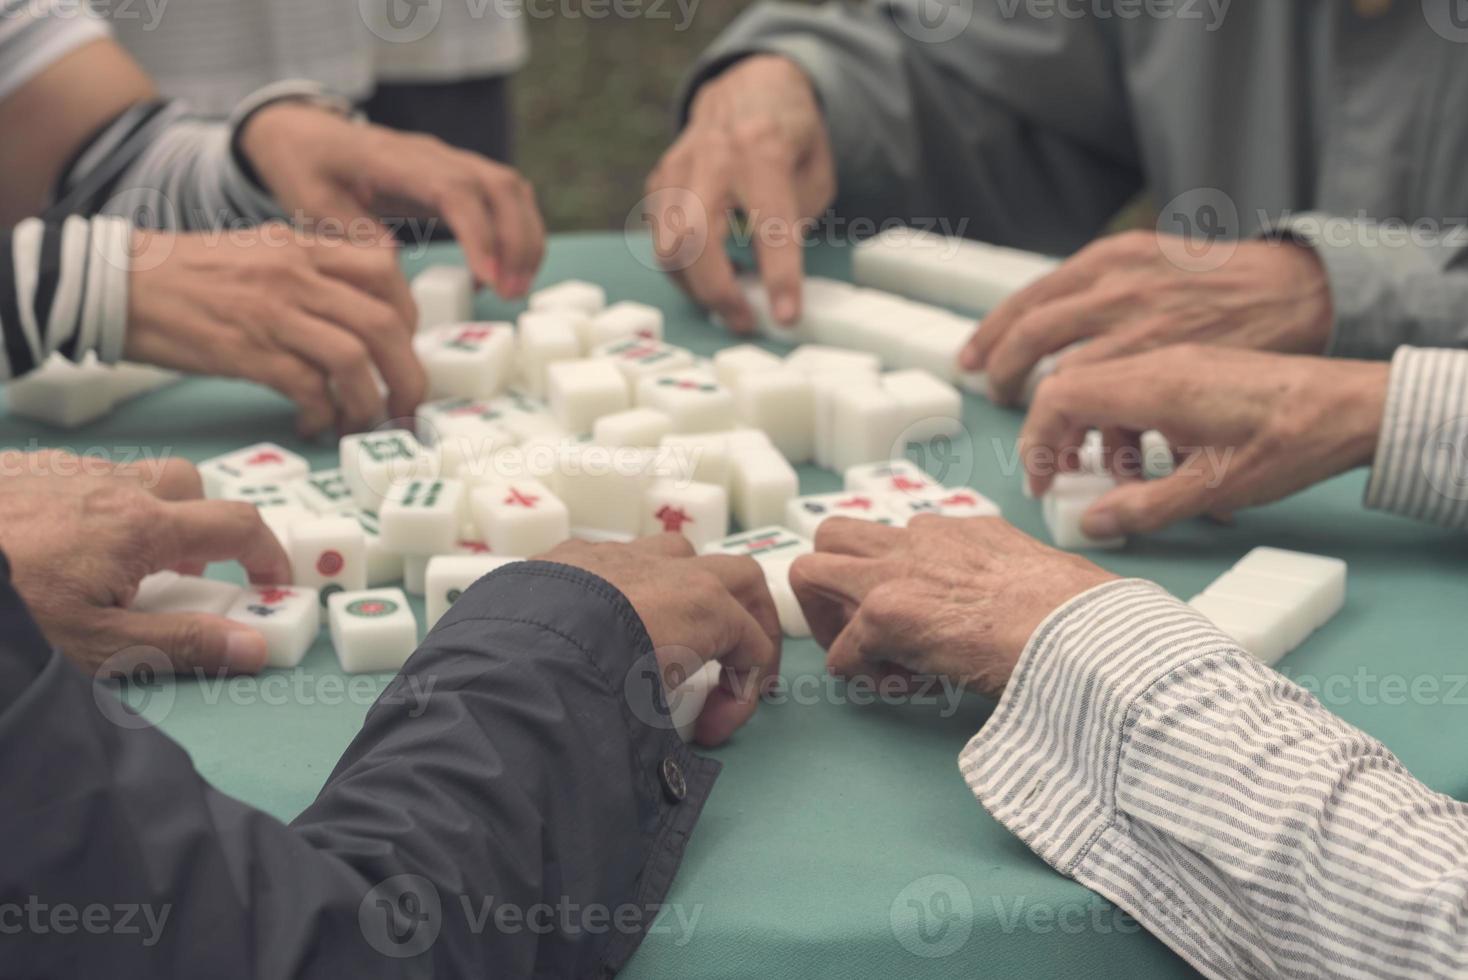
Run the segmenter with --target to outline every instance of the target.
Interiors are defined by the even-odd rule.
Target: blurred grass
[[[560,0],[537,9],[559,11],[555,17],[528,17],[532,58],[513,84],[517,124],[517,166],[534,182],[549,228],[553,231],[622,229],[628,212],[641,197],[645,178],[674,135],[674,96],[691,63],[753,0],[681,0],[692,9],[686,19],[676,0],[626,0],[625,9],[643,9],[648,15],[620,18],[609,14],[618,7],[607,0]],[[1156,225],[1151,203],[1141,197],[1119,213],[1109,230]]]
[[[695,58],[750,3],[745,0],[703,0],[694,4],[686,24],[677,2],[643,3],[641,9],[662,14],[620,18],[608,14],[617,7],[602,0],[565,0],[540,7],[560,11],[557,17],[528,17],[531,46],[531,62],[516,78],[513,89],[518,129],[517,165],[534,183],[549,226],[554,231],[621,228],[630,209],[641,198],[644,179],[674,135],[673,99],[678,85]]]

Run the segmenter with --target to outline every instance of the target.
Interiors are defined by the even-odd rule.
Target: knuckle
[[[354,374],[367,370],[371,363],[371,358],[365,345],[358,341],[349,338],[342,343],[337,351],[333,352],[330,362],[334,373],[345,373]]]
[[[897,583],[889,583],[877,587],[869,592],[861,607],[862,612],[869,625],[880,633],[903,628],[911,617],[911,605],[903,589]]]
[[[206,644],[206,632],[200,621],[186,617],[170,627],[165,640],[168,645],[168,652],[180,654],[188,657],[199,653]]]
[[[730,138],[741,148],[746,149],[779,142],[779,126],[768,114],[741,118],[729,127]]]

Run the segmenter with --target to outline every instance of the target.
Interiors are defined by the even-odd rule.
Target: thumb
[[[1178,521],[1207,512],[1215,492],[1198,473],[1182,468],[1170,476],[1159,480],[1128,482],[1107,493],[1088,509],[1082,518],[1082,531],[1092,538],[1106,538],[1157,530]]]
[[[157,648],[166,656],[178,673],[200,670],[209,673],[254,674],[266,665],[267,645],[264,637],[256,630],[221,616],[199,613],[138,613],[118,609],[112,622],[104,624],[105,633],[129,645]]]

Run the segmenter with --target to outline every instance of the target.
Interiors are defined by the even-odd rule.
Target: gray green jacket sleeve
[[[1312,212],[1291,216],[1278,227],[1314,249],[1326,271],[1333,307],[1334,325],[1328,355],[1368,359],[1388,359],[1399,345],[1451,348],[1468,348],[1468,226],[1447,226],[1439,222],[1377,222]]]
[[[831,3],[818,7],[763,2],[746,13],[698,60],[684,89],[683,107],[699,85],[740,58],[757,53],[781,54],[795,61],[811,79],[824,111],[838,166],[838,209],[844,217],[938,223],[932,229],[1052,253],[1070,252],[1095,235],[1141,184],[1120,76],[1113,68],[1104,28],[1091,21],[1002,19],[996,11],[972,13],[985,21],[955,34],[956,24],[920,16],[935,5],[918,0],[894,0],[871,5]],[[1069,82],[1078,75],[1109,80],[1105,85],[1078,87]]]

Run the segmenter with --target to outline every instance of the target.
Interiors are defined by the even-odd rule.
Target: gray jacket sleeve
[[[631,605],[605,581],[567,566],[531,561],[504,568],[468,590],[384,692],[316,800],[289,827],[215,790],[195,772],[185,752],[55,655],[47,656],[14,591],[0,580],[0,657],[14,659],[0,674],[0,827],[8,846],[0,868],[0,943],[6,976],[215,977],[601,977],[616,971],[636,948],[665,894],[718,766],[694,756],[669,727],[639,720],[627,692],[642,683],[652,644]],[[57,910],[69,910],[71,928],[58,928]],[[79,911],[105,928],[80,928]]]
[[[1314,249],[1326,271],[1333,307],[1334,327],[1327,353],[1334,356],[1386,360],[1399,345],[1444,348],[1468,348],[1468,228],[1461,224],[1442,228],[1434,223],[1389,223],[1310,212],[1290,216],[1267,235],[1287,234]]]
[[[685,111],[698,86],[739,59],[754,53],[780,54],[794,60],[811,79],[825,113],[838,167],[838,209],[843,216],[931,225],[933,230],[1052,253],[1069,253],[1092,238],[1142,184],[1125,94],[1104,25],[1090,19],[1006,17],[993,4],[935,4],[921,0],[887,0],[873,4],[830,3],[817,7],[763,2],[746,13],[697,61],[679,102]]]

